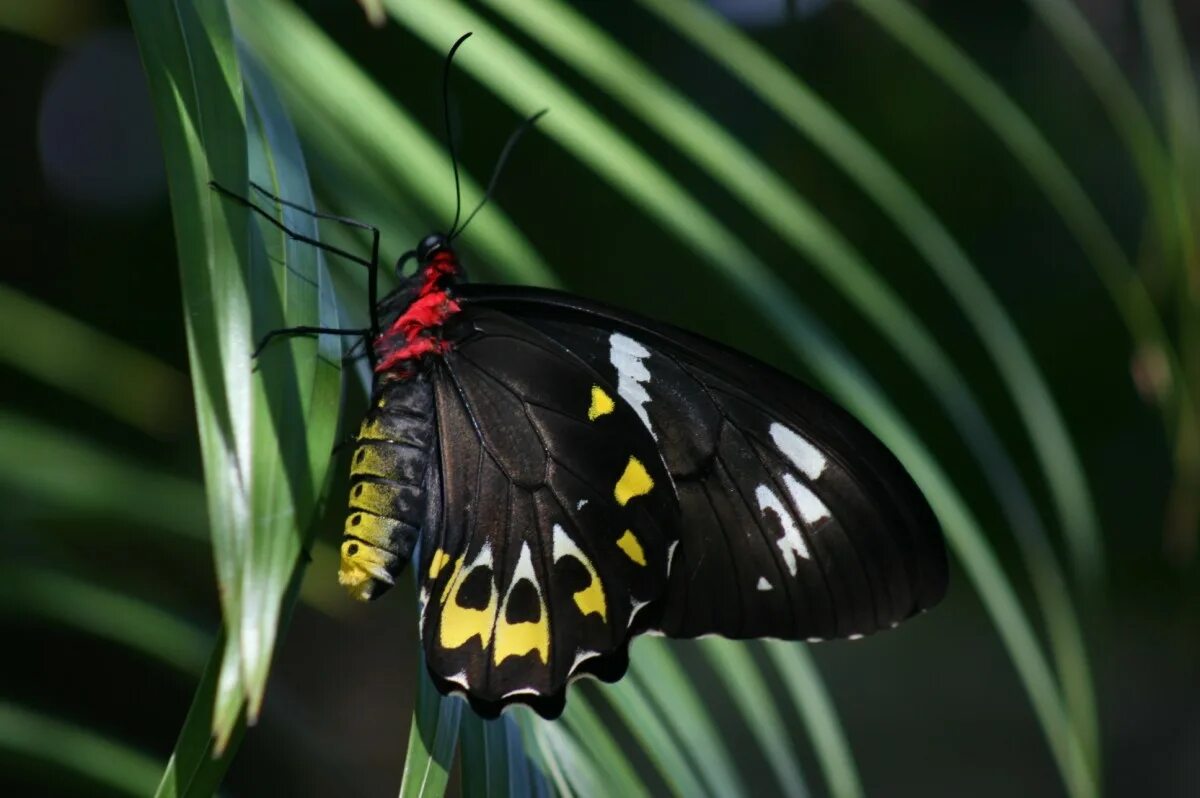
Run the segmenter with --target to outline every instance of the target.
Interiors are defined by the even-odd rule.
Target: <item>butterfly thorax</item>
[[[463,278],[463,271],[456,254],[442,236],[435,235],[426,238],[417,249],[419,266],[416,272],[380,304],[384,312],[394,314],[373,344],[377,356],[375,370],[381,379],[394,378],[404,379],[414,373],[419,362],[428,356],[444,353],[449,344],[441,338],[441,326],[460,309],[452,294],[452,287]]]

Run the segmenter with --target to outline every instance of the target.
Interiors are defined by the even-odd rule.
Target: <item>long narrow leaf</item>
[[[979,116],[1012,154],[1018,164],[1026,170],[1060,216],[1088,258],[1135,340],[1162,353],[1177,389],[1176,404],[1190,409],[1195,407],[1194,399],[1178,377],[1184,369],[1149,293],[1113,233],[1078,180],[1029,117],[982,69],[913,7],[902,0],[853,0],[857,6],[939,77]]]
[[[251,719],[258,713],[280,616],[282,598],[306,543],[329,466],[338,422],[341,341],[332,335],[315,338],[295,338],[271,345],[256,361],[255,404],[253,505],[254,519],[250,566],[245,569],[243,646],[246,660]],[[251,250],[259,270],[251,273],[250,287],[258,334],[288,326],[312,324],[335,328],[340,325],[332,285],[320,250],[264,223],[259,227],[267,247]],[[244,71],[248,91],[247,114],[251,178],[259,185],[305,208],[313,203],[303,156],[296,134],[269,82],[252,60],[246,60]],[[318,233],[314,218],[287,205],[270,207],[272,215],[289,229],[316,238]]]
[[[613,794],[634,798],[651,794],[628,758],[618,745],[612,734],[596,714],[587,695],[581,690],[575,690],[569,700],[561,721],[572,733],[574,737],[584,743],[589,756],[595,763],[598,770],[604,773],[607,784]],[[546,722],[534,717],[533,722]]]
[[[507,715],[494,720],[485,720],[471,712],[465,712],[460,721],[459,734],[463,795],[472,798],[479,795],[487,798],[529,794],[527,759],[512,717]]]
[[[789,693],[808,732],[808,736],[817,752],[830,795],[840,798],[858,798],[864,794],[850,746],[847,741],[832,701],[809,654],[800,644],[768,640],[764,645],[779,672],[781,682]]]
[[[14,495],[41,502],[60,513],[64,511],[119,520],[200,542],[204,539],[206,512],[203,492],[196,483],[111,452],[101,446],[77,438],[68,432],[20,414],[0,410],[0,451],[22,453],[21,457],[0,457],[0,487]]]
[[[1181,245],[1175,212],[1176,205],[1169,186],[1170,166],[1165,148],[1147,112],[1104,42],[1088,22],[1076,0],[1025,0],[1056,38],[1099,100],[1134,160],[1138,173],[1151,204],[1164,254],[1171,260],[1178,259],[1174,254]]]
[[[0,700],[0,749],[42,762],[83,779],[101,789],[136,796],[144,796],[152,790],[159,772],[159,763],[146,755],[77,725],[43,715],[13,703]]]
[[[218,746],[211,730],[211,721],[219,694],[219,685],[226,648],[223,631],[215,643],[170,758],[162,774],[154,798],[203,798],[214,795],[233,759],[245,729],[244,714],[239,713],[222,746]]]
[[[440,797],[444,793],[457,746],[460,722],[464,704],[461,699],[441,696],[424,671],[424,661],[419,664],[417,683],[417,700],[410,731],[403,776],[399,794],[401,798]]]
[[[222,743],[228,740],[239,717],[245,693],[240,635],[243,619],[242,574],[252,530],[251,483],[252,388],[246,354],[254,347],[244,274],[248,268],[250,242],[246,211],[222,200],[208,185],[211,179],[239,189],[247,183],[246,142],[241,81],[238,74],[231,31],[223,2],[210,2],[195,6],[187,0],[165,3],[148,0],[129,0],[128,7],[149,82],[164,153],[183,288],[187,335],[213,541],[223,613],[233,631],[226,639],[227,651],[212,728]]]
[[[627,676],[616,684],[603,688],[601,694],[610,704],[636,738],[666,784],[678,795],[699,796],[708,794],[695,774],[695,766],[689,761],[680,744],[674,738],[659,715],[654,712],[649,697],[636,681]]]
[[[1071,449],[1063,421],[1043,377],[1014,324],[963,249],[917,192],[854,128],[767,52],[714,14],[687,0],[640,0],[644,5],[730,71],[817,146],[875,201],[938,274],[998,365],[1007,389],[1021,413],[1046,472],[1051,475],[1075,474],[1048,480],[1068,539],[1077,541],[1075,571],[1098,577],[1099,559],[1078,560],[1083,550],[1100,550],[1099,533],[1077,453]],[[967,384],[936,346],[925,345],[919,350],[928,354],[915,361],[980,463],[1017,540],[1044,614],[1056,661],[1075,722],[1096,756],[1096,709],[1083,635],[1065,576],[1023,476]]]
[[[325,154],[341,163],[357,164],[356,177],[373,173],[373,185],[400,185],[430,210],[430,218],[448,220],[453,214],[451,167],[444,145],[433,139],[373,83],[330,39],[302,14],[289,5],[272,0],[240,4],[234,9],[238,29],[273,75],[297,117],[297,123],[308,132],[320,135]],[[506,267],[511,278],[535,285],[551,282],[550,273],[544,262],[492,203],[472,222],[470,244],[487,241],[486,250],[493,263]],[[475,183],[464,174],[462,183],[464,203],[468,207],[481,192]],[[416,241],[388,242],[405,250],[414,245]],[[380,217],[391,212],[386,206],[373,212]],[[382,224],[382,219],[365,220]]]
[[[142,352],[8,286],[0,285],[0,315],[10,330],[21,330],[21,335],[0,336],[0,362],[24,372],[86,403],[95,405],[119,420],[152,435],[168,438],[184,424],[185,416],[181,409],[185,405],[188,388],[184,375]]]
[[[663,640],[655,638],[638,640],[635,656],[631,658],[629,678],[636,680],[672,733],[682,744],[698,774],[705,780],[708,791],[715,795],[733,795],[746,793],[739,770],[734,766],[731,752],[715,725],[706,703],[700,697],[691,680]]]
[[[247,123],[242,81],[225,4],[178,2],[168,7],[131,0],[130,9],[150,80],[165,151],[189,324],[189,339],[223,611],[230,629],[212,728],[223,745],[246,699],[252,720],[260,706],[287,588],[292,579],[329,461],[337,409],[337,344],[311,341],[273,347],[252,371],[249,356],[255,336],[251,316],[268,329],[295,324],[337,325],[331,292],[317,254],[271,228],[247,227],[247,210],[209,188],[210,178],[236,193],[248,193],[247,171],[252,168],[255,181],[301,201],[310,194],[295,135],[265,82],[253,83]],[[275,206],[266,211],[287,226],[315,232],[313,219]]]
[[[162,608],[124,593],[120,593],[65,573],[34,565],[24,564],[0,568],[0,611],[37,615],[54,624],[61,624],[129,647],[186,673],[199,673],[203,668],[211,646],[210,636]]]
[[[1194,397],[1200,392],[1200,240],[1196,239],[1200,223],[1200,99],[1193,67],[1171,3],[1160,0],[1142,0],[1138,5],[1163,99],[1171,168],[1163,183],[1174,197],[1181,252],[1176,272],[1180,346],[1184,372],[1175,376],[1184,383],[1174,387],[1177,394]],[[1169,505],[1166,532],[1167,549],[1179,560],[1185,562],[1195,557],[1200,526],[1200,417],[1186,400],[1179,404],[1174,440],[1176,474]]]
[[[755,739],[773,771],[781,794],[791,796],[804,796],[810,793],[798,764],[795,752],[791,749],[789,734],[762,672],[750,654],[745,642],[711,638],[698,642],[710,664],[743,714],[750,732]]]

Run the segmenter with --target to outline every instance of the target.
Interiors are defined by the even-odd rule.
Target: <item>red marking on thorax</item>
[[[428,263],[424,265],[422,282],[415,299],[375,341],[375,349],[381,356],[374,370],[379,373],[397,370],[407,377],[406,364],[430,354],[441,354],[448,350],[449,344],[435,334],[449,317],[460,310],[460,306],[440,284],[444,278],[456,275],[458,270],[455,254],[446,248],[434,254]]]

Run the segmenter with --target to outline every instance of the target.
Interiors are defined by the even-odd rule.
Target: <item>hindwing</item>
[[[714,632],[732,638],[768,637],[822,639],[860,636],[891,626],[939,602],[948,583],[945,552],[937,521],[919,489],[891,453],[856,420],[819,392],[749,357],[692,334],[565,294],[537,289],[465,286],[460,297],[465,308],[494,308],[515,316],[559,343],[616,388],[615,400],[629,408],[653,440],[675,486],[680,511],[674,531],[680,538],[663,600],[647,612],[647,623],[669,635],[686,638]]]
[[[677,505],[673,485],[654,441],[634,409],[619,399],[619,385],[544,333],[496,311],[470,307],[457,315],[443,332],[452,346],[433,366],[438,472],[430,484],[429,513],[418,560],[423,644],[427,667],[442,691],[464,691],[480,714],[493,717],[507,704],[522,701],[549,718],[561,712],[568,680],[587,673],[612,681],[626,671],[628,638],[647,621],[642,612],[661,603],[676,532]]]

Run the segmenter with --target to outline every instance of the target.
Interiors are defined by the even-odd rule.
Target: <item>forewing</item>
[[[474,286],[462,297],[465,305],[503,309],[551,336],[618,387],[617,396],[634,412],[654,438],[675,485],[680,505],[680,544],[672,562],[667,595],[652,613],[652,623],[668,635],[684,637],[715,633],[734,638],[769,636],[789,639],[854,637],[892,626],[940,601],[946,589],[947,567],[940,529],[923,495],[891,453],[856,420],[819,392],[749,357],[689,333],[554,291]]]
[[[464,691],[480,715],[495,716],[506,704],[522,701],[550,718],[560,713],[569,679],[587,673],[612,681],[625,673],[628,641],[645,609],[664,593],[677,507],[671,482],[653,440],[633,410],[617,399],[616,385],[543,333],[492,310],[472,309],[459,314],[445,332],[452,348],[433,366],[440,469],[420,562],[423,641],[428,669],[442,691]]]

